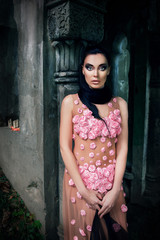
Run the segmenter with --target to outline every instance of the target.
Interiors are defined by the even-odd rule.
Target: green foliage
[[[44,240],[44,236],[42,235],[40,231],[42,226],[39,220],[35,220],[34,215],[30,213],[24,204],[23,200],[21,199],[19,195],[12,187],[4,175],[1,169],[0,170],[0,239],[3,240]]]

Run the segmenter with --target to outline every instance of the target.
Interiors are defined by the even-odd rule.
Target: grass
[[[23,201],[20,197],[19,195],[13,188],[6,177],[5,176],[1,168],[0,169],[0,239],[3,240],[44,240],[44,237],[40,231],[41,229],[41,224],[39,220],[35,220],[34,215],[29,212]]]

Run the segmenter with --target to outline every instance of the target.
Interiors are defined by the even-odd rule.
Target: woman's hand
[[[84,193],[82,193],[82,196],[85,201],[86,201],[90,208],[94,210],[98,210],[98,211],[100,210],[100,206],[102,206],[102,198],[101,194],[96,191],[92,190],[90,190],[86,189]]]
[[[104,197],[102,201],[102,206],[98,213],[99,217],[101,218],[106,214],[111,211],[111,210],[113,207],[120,192],[121,191],[114,191],[113,189],[109,191]]]

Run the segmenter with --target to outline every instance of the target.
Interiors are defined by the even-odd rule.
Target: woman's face
[[[106,58],[103,54],[99,53],[95,54],[91,54],[87,56],[86,57],[82,68],[82,72],[84,75],[86,81],[90,88],[98,89],[99,88],[103,88],[105,83],[110,72],[110,67],[108,66],[108,62]]]

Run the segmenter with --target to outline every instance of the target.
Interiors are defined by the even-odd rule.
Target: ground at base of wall
[[[43,240],[45,239],[43,235],[41,233],[41,223],[37,220],[35,220],[34,216],[28,210],[24,204],[23,200],[21,199],[19,195],[13,188],[6,177],[5,176],[1,168],[0,169],[0,239],[3,240]]]

